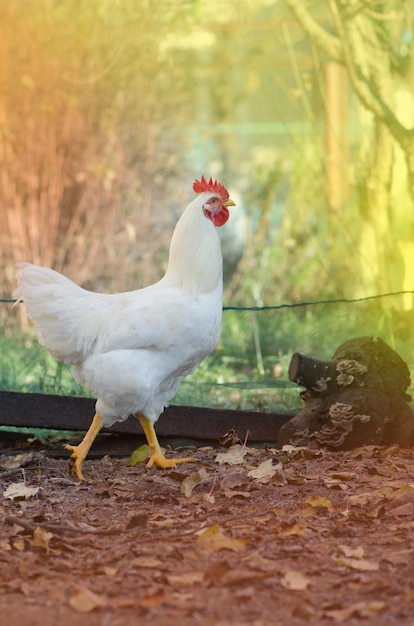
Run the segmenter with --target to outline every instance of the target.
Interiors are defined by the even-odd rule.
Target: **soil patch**
[[[315,624],[414,624],[414,452],[405,448],[372,446],[346,452],[325,452],[298,448],[258,449],[237,445],[227,449],[189,448],[197,462],[172,470],[146,469],[144,462],[129,468],[127,459],[102,458],[84,462],[85,483],[78,483],[67,475],[67,462],[36,452],[15,462],[25,467],[6,469],[11,457],[3,457],[1,502],[0,577],[0,623],[27,626],[127,626],[138,623],[151,626],[248,624],[252,626]],[[189,449],[178,452],[188,455]]]

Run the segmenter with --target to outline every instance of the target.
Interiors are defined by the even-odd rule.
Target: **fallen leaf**
[[[24,453],[18,454],[11,456],[4,456],[1,460],[0,467],[5,470],[12,470],[17,469],[26,465],[33,460],[33,452],[28,452]]]
[[[380,492],[363,492],[365,493],[356,494],[349,496],[348,500],[349,506],[364,506],[368,504],[373,505],[378,503],[386,497]]]
[[[171,518],[160,513],[155,515],[150,518],[148,522],[150,526],[160,528],[168,528],[174,526],[176,524],[175,520]]]
[[[85,587],[82,587],[77,590],[74,595],[73,594],[69,600],[70,607],[78,612],[83,613],[88,613],[92,611],[97,608],[103,607],[107,604],[106,599],[102,596],[97,594],[90,590]]]
[[[11,500],[28,499],[37,495],[39,491],[40,487],[29,487],[23,482],[9,484],[7,488],[3,493],[4,497]]]
[[[300,571],[292,570],[288,570],[284,575],[281,580],[282,586],[287,589],[301,591],[306,590],[309,585],[311,581],[306,577]]]
[[[386,512],[384,517],[407,516],[411,516],[411,518],[414,514],[414,503],[412,502],[408,502],[400,506],[398,506]]]
[[[343,491],[347,491],[350,487],[342,481],[337,479],[325,479],[324,482],[327,488],[332,489],[339,489]]]
[[[141,462],[142,462],[150,458],[151,454],[149,446],[145,444],[134,450],[129,459],[128,464],[130,466],[134,466]]]
[[[274,571],[276,567],[276,563],[275,561],[262,556],[256,552],[243,558],[243,561],[247,562],[252,569],[257,569],[264,572],[268,573]]]
[[[241,471],[235,471],[225,475],[220,482],[220,486],[223,491],[230,490],[240,486],[245,485],[249,482],[247,479],[247,474]]]
[[[198,571],[194,571],[181,574],[171,574],[167,575],[167,579],[170,585],[177,586],[191,586],[202,583],[204,579],[204,572]]]
[[[337,547],[339,552],[340,551],[345,557],[353,557],[361,560],[364,555],[364,549],[361,545],[355,548],[349,547],[345,545],[341,545]]]
[[[246,499],[251,497],[251,494],[248,492],[239,491],[231,490],[227,490],[223,492],[225,493],[224,494],[227,498],[231,499],[235,497],[239,497],[244,498]]]
[[[216,562],[209,566],[204,573],[204,577],[205,581],[209,584],[216,584],[219,579],[220,581],[223,577],[231,568],[229,564],[225,559],[220,561]]]
[[[365,559],[342,557],[338,557],[333,560],[338,564],[349,567],[352,569],[363,571],[377,571],[379,568],[379,562],[369,561]]]
[[[301,619],[301,620],[305,620],[308,621],[314,614],[315,616],[315,610],[312,606],[307,603],[297,603],[299,604],[295,605],[292,611],[292,615]]]
[[[412,549],[405,550],[400,550],[396,552],[394,550],[391,554],[383,555],[383,559],[395,565],[407,565],[411,562],[413,558],[413,554],[414,550]],[[414,600],[414,593],[413,598]],[[0,546],[1,548],[1,543]]]
[[[49,541],[53,538],[53,534],[47,531],[41,527],[37,526],[33,532],[33,546],[45,550],[49,554]]]
[[[283,452],[287,452],[289,454],[296,454],[302,452],[308,452],[308,448],[304,446],[296,446],[288,444],[286,444],[282,446],[282,450]]]
[[[14,549],[20,552],[24,551],[25,549],[25,542],[23,538],[12,538],[12,545]]]
[[[202,547],[214,550],[228,549],[237,552],[243,551],[246,547],[248,540],[244,539],[235,539],[225,536],[220,529],[218,524],[215,524],[202,531],[197,538],[197,544]]]
[[[306,499],[306,503],[315,508],[320,507],[328,509],[328,511],[333,511],[334,509],[332,502],[330,499],[322,496],[313,495],[315,496],[310,496]]]
[[[283,484],[287,484],[287,481],[283,471],[283,467],[281,463],[279,463],[275,466],[273,466],[273,462],[271,458],[265,461],[264,461],[256,468],[248,472],[248,477],[253,478],[258,482],[262,484],[268,484],[273,478],[276,475],[279,482]]]
[[[155,557],[146,556],[142,556],[132,560],[130,564],[133,566],[140,568],[158,569],[159,567],[163,565],[162,561]]]
[[[204,493],[202,498],[210,504],[214,504],[215,502],[215,496],[209,493]]]
[[[231,568],[223,577],[220,584],[232,587],[237,588],[244,584],[263,579],[267,578],[267,573],[258,571],[253,571],[243,568]]]
[[[184,494],[187,497],[191,497],[193,492],[194,488],[210,479],[210,475],[208,473],[205,468],[201,468],[198,472],[193,473],[186,477],[182,482],[180,488],[180,492]]]
[[[160,605],[164,600],[164,590],[160,588],[159,589],[150,593],[145,596],[139,601],[139,606],[147,608],[154,608]]]
[[[216,456],[215,461],[220,464],[236,465],[244,463],[244,458],[248,451],[246,447],[239,444],[235,444],[229,448],[226,452],[218,453]]]
[[[237,432],[233,429],[232,429],[226,433],[218,438],[218,441],[221,446],[228,448],[234,445],[242,443],[240,438]]]
[[[307,527],[305,524],[301,523],[295,523],[292,525],[290,525],[282,528],[278,534],[279,534],[283,536],[289,536],[293,535],[298,536],[304,536],[306,531]]]
[[[392,498],[389,504],[389,508],[397,508],[403,505],[410,503],[414,503],[414,489],[408,485],[400,489]]]
[[[336,479],[342,481],[351,481],[355,479],[356,478],[356,474],[355,473],[347,472],[336,472],[332,471],[334,472],[329,472],[327,473],[328,477],[332,479]]]
[[[300,503],[299,502],[298,507],[300,511],[300,517],[307,518],[311,518],[316,516],[317,512],[316,507],[312,506],[309,504],[304,503]]]
[[[282,451],[287,453],[294,459],[311,459],[323,455],[323,451],[319,449],[311,449],[307,447],[297,446],[287,444],[282,447]],[[275,450],[275,452],[280,452],[280,450]]]
[[[385,603],[381,601],[372,601],[368,602],[360,602],[344,608],[325,611],[324,615],[331,618],[338,623],[348,620],[355,615],[359,617],[374,617],[385,607]]]

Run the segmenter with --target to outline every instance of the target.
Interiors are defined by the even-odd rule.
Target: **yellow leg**
[[[66,445],[65,449],[72,452],[69,462],[69,473],[75,475],[80,480],[84,480],[82,472],[82,465],[92,445],[102,426],[102,420],[98,413],[96,413],[90,426],[86,434],[80,444],[76,446]]]
[[[151,452],[151,456],[147,464],[148,469],[154,465],[154,464],[162,468],[173,468],[178,464],[188,462],[193,462],[196,460],[192,458],[166,459],[161,450],[153,424],[148,419],[141,415],[137,414],[136,416],[139,420],[144,431]]]

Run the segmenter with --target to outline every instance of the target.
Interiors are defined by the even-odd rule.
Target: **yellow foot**
[[[75,475],[77,479],[83,481],[84,477],[82,473],[82,466],[84,458],[83,458],[81,453],[78,451],[79,446],[65,445],[65,449],[72,453],[69,459],[69,474]]]
[[[146,466],[147,468],[151,468],[154,464],[155,465],[164,469],[171,468],[175,468],[177,464],[189,462],[195,462],[195,459],[190,457],[188,458],[168,459],[160,452],[153,452]]]

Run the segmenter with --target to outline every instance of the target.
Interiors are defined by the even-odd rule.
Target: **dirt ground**
[[[103,458],[84,462],[85,483],[79,483],[68,476],[66,460],[49,458],[40,450],[22,457],[0,457],[1,496],[0,581],[0,625],[39,626],[129,626],[135,624],[165,626],[173,624],[226,626],[248,624],[252,626],[318,624],[414,624],[414,450],[374,447],[334,453],[299,449],[258,449],[237,445],[228,449],[207,447],[190,450],[196,461],[173,470],[146,469],[144,462],[130,468],[127,459]],[[188,449],[178,453],[188,456]]]

